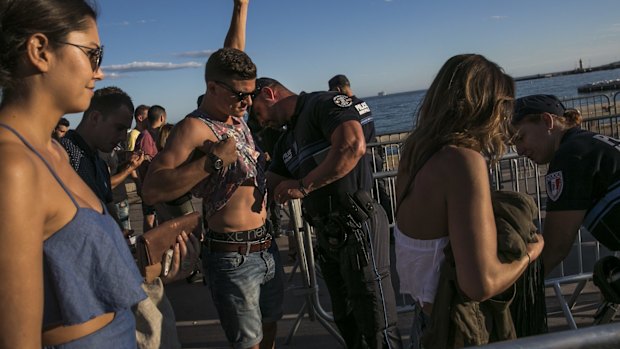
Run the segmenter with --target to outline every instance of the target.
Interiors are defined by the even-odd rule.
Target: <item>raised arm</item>
[[[526,268],[530,260],[535,260],[541,253],[544,243],[541,235],[538,242],[527,246],[528,255],[510,263],[501,263],[497,255],[497,234],[492,207],[488,174],[485,159],[477,152],[468,149],[451,147],[442,150],[444,158],[442,167],[438,174],[445,184],[446,208],[447,206],[449,236],[456,264],[457,277],[461,290],[470,298],[477,301],[485,300],[504,291],[517,280]]]
[[[230,26],[224,42],[224,47],[237,49],[243,51],[245,50],[246,36],[246,29],[247,15],[249,0],[234,0],[234,6]]]

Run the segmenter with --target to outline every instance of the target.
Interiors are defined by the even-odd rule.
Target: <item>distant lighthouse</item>
[[[583,71],[583,66],[582,59],[579,59],[579,71]]]

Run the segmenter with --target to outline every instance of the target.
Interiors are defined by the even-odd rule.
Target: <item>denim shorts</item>
[[[208,274],[212,298],[219,314],[220,321],[229,342],[236,348],[246,348],[256,345],[262,340],[262,323],[274,322],[282,318],[283,282],[283,270],[277,245],[273,239],[271,246],[268,250],[243,255],[236,252],[209,252],[205,249],[204,264]]]

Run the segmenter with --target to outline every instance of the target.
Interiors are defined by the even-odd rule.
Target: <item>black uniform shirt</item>
[[[331,146],[331,134],[338,126],[347,121],[357,120],[362,126],[366,143],[374,139],[374,125],[370,110],[365,102],[355,97],[350,97],[334,92],[300,93],[293,115],[285,133],[279,140],[275,147],[273,159],[269,170],[281,176],[289,178],[299,179],[305,176],[324,160]],[[313,216],[324,215],[339,209],[339,196],[345,193],[353,193],[359,189],[370,191],[372,184],[372,172],[368,155],[361,159],[349,174],[334,182],[313,192],[303,200],[305,210]]]
[[[567,131],[563,137],[560,146],[550,164],[546,179],[546,187],[548,196],[547,211],[587,210],[586,217],[583,224],[595,237],[609,248],[616,249],[620,248],[620,141],[609,137],[576,128]]]
[[[576,128],[567,131],[562,140],[560,146],[550,164],[546,177],[547,193],[549,198],[547,205],[547,211],[572,210],[588,210],[597,201],[606,194],[609,187],[620,179],[620,141],[601,135]]]

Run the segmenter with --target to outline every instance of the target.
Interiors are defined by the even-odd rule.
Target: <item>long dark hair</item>
[[[97,13],[95,7],[85,0],[1,0],[0,5],[0,85],[2,89],[3,101],[9,98],[20,80],[15,76],[18,64],[26,49],[26,42],[31,35],[38,33],[46,35],[52,45],[56,45],[64,40],[70,32],[87,30],[87,18],[97,19]]]

